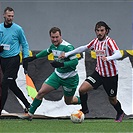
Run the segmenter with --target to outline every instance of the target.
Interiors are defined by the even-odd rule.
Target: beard
[[[103,41],[106,37],[106,35],[102,36],[103,35],[97,35],[97,37],[99,41]]]
[[[60,43],[58,42],[54,42],[52,43],[56,46],[59,46]]]
[[[12,20],[9,20],[5,18],[5,24],[8,25],[12,24]]]

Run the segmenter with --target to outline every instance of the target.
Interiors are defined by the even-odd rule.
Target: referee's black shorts
[[[8,79],[9,78],[13,78],[15,80],[17,77],[18,72],[20,64],[20,56],[18,55],[15,56],[7,58],[2,58],[1,56],[1,67],[3,74],[4,77],[2,77]]]

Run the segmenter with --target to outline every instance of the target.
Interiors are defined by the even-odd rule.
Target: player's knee
[[[41,91],[38,91],[38,93],[36,97],[38,99],[43,99],[44,95],[45,97],[45,92]]]
[[[79,94],[82,95],[86,94],[87,92],[82,89],[79,89]]]
[[[93,89],[92,85],[86,81],[84,81],[80,87],[79,90],[79,92],[82,96],[82,94],[86,94],[88,91]]]

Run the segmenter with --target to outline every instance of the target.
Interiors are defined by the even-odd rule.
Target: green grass
[[[113,119],[86,119],[83,123],[79,124],[75,124],[73,123],[68,119],[34,119],[31,121],[24,120],[18,119],[0,119],[0,133],[89,133],[93,132],[102,133],[124,133],[132,132],[133,133],[133,119],[125,120],[124,119],[122,123],[115,123]]]

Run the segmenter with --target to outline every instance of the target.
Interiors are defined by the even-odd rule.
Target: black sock
[[[80,97],[82,109],[83,112],[87,110],[88,110],[87,102],[88,98],[88,94],[87,93],[85,94],[80,94]]]
[[[114,107],[118,114],[122,114],[123,112],[122,108],[121,110],[121,105],[119,101],[118,101],[116,105],[113,105],[113,107]]]

